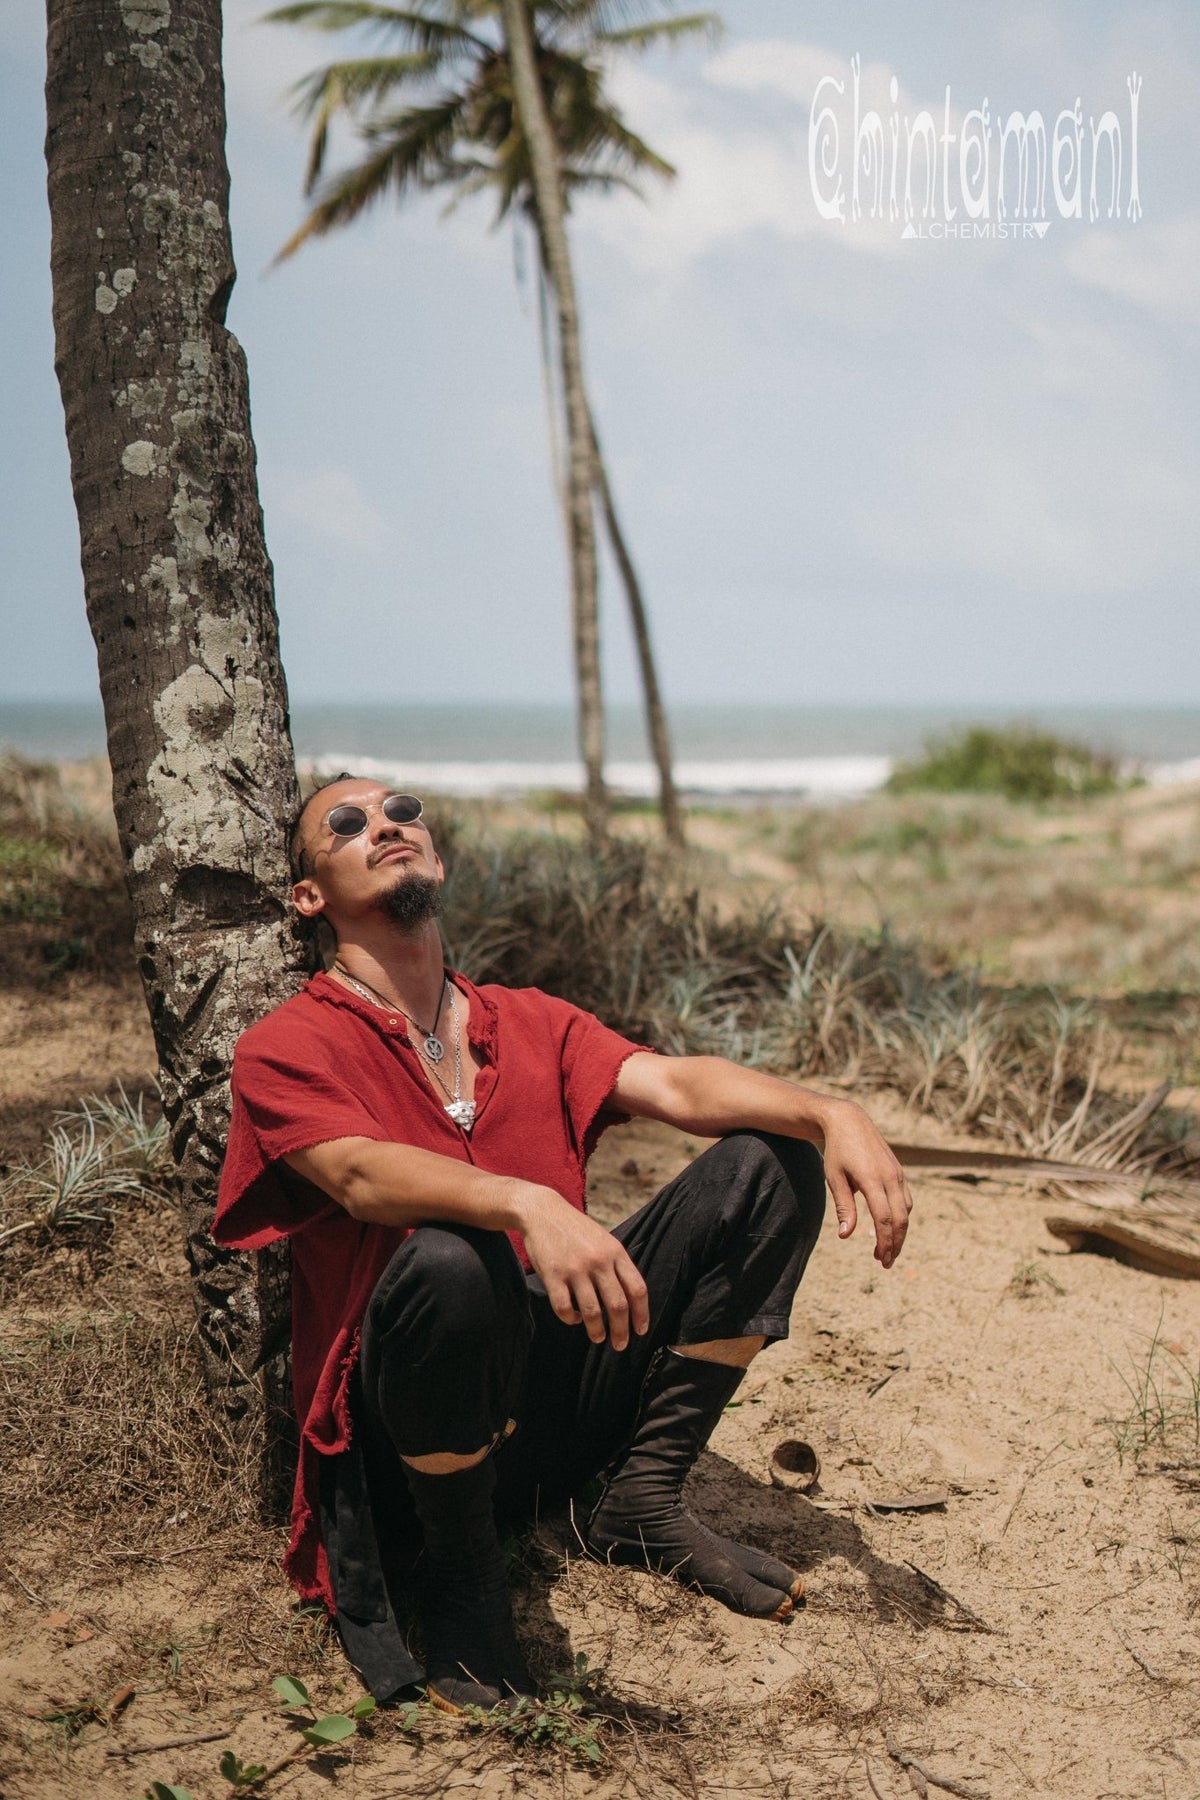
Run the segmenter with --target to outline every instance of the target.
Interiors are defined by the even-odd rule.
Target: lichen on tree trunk
[[[284,1458],[277,1414],[284,1401],[287,1265],[279,1253],[255,1259],[217,1249],[207,1232],[228,1123],[228,1076],[235,1040],[244,1027],[294,992],[306,960],[288,919],[285,823],[298,799],[273,592],[257,490],[244,355],[223,321],[235,276],[229,233],[220,0],[48,0],[47,140],[57,367],[66,418],[89,620],[96,643],[118,825],[134,905],[137,956],[157,1045],[163,1099],[179,1169],[208,1385],[240,1444],[271,1443],[261,1468],[265,1491],[277,1492]]]

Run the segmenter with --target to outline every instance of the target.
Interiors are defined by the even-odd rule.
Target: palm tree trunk
[[[674,776],[669,732],[658,682],[646,610],[637,573],[620,525],[589,403],[589,411],[597,492],[613,552],[625,587],[641,675],[647,732],[659,779],[660,812],[665,836],[674,846],[682,848],[686,842]],[[540,240],[537,290],[543,382],[547,405],[552,471],[556,489],[562,498],[564,487],[557,430],[550,322],[547,301],[547,280]]]
[[[556,299],[567,433],[567,524],[570,558],[575,658],[578,689],[580,746],[586,774],[584,816],[591,841],[602,842],[608,829],[608,798],[603,776],[604,730],[599,646],[597,554],[593,502],[595,457],[583,376],[578,309],[566,234],[560,159],[538,73],[527,0],[499,0],[512,77],[514,97],[529,151],[537,221],[548,277]]]
[[[620,525],[604,460],[589,410],[592,431],[597,490],[611,545],[626,593],[641,676],[647,734],[658,775],[660,812],[664,834],[670,843],[681,849],[685,844],[682,816],[674,780],[669,732],[658,682],[646,610],[638,576]]]
[[[182,1182],[186,1232],[208,1387],[238,1441],[271,1446],[261,1468],[265,1498],[277,1493],[287,1456],[278,1418],[286,1405],[287,1259],[275,1253],[254,1259],[216,1248],[207,1232],[228,1124],[228,1071],[240,1030],[295,991],[303,959],[288,922],[285,823],[298,801],[285,686],[279,658],[272,571],[263,538],[243,353],[223,322],[235,275],[228,229],[220,0],[48,0],[47,140],[57,369],[65,414],[89,619],[96,644],[118,823],[135,915],[136,950],[158,1051],[163,1099]]]

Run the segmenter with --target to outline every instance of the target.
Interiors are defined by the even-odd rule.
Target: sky
[[[727,0],[721,42],[613,64],[610,83],[629,123],[679,168],[675,182],[577,203],[571,222],[589,383],[618,501],[646,591],[667,701],[878,705],[1200,704],[1200,383],[1200,12],[1191,0],[1142,5],[1046,0],[1035,9],[784,0]],[[303,132],[288,109],[287,87],[323,58],[330,40],[257,22],[264,0],[226,0],[225,17],[235,288],[228,321],[244,345],[286,670],[294,701],[568,701],[572,695],[564,544],[553,490],[528,253],[482,197],[445,218],[436,197],[388,207],[268,270],[302,213]],[[0,698],[90,697],[96,692],[52,343],[43,144],[44,23],[35,0],[8,0],[0,17],[0,152],[5,172],[5,257],[0,279],[0,469],[5,555],[0,581]],[[1080,100],[1079,218],[1066,141],[1047,178],[1041,234],[1021,213],[1015,132],[1005,147],[1006,219],[999,219],[999,129],[1012,113],[1043,113],[1048,138]],[[606,570],[601,619],[608,697],[628,702],[638,689],[619,588]],[[883,180],[877,217],[869,170],[853,207],[855,61],[862,116],[879,113]],[[936,131],[934,196],[925,187],[923,110]],[[1120,125],[1121,174],[1111,218],[1113,129]],[[980,176],[985,108],[989,187]],[[887,216],[894,167],[899,217]],[[907,172],[914,218],[904,233]]]

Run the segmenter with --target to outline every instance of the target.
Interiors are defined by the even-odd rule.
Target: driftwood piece
[[[108,1757],[121,1759],[173,1749],[189,1747],[227,1739],[232,1733],[232,1727],[193,1736],[178,1737],[147,1744],[111,1747],[105,1752]]]
[[[976,1783],[932,1771],[914,1755],[899,1745],[892,1732],[886,1733],[886,1745],[889,1756],[908,1772],[918,1777],[920,1783],[935,1787],[959,1797],[959,1800],[989,1800],[990,1790]],[[919,1787],[918,1792],[924,1792],[924,1787]]]
[[[1073,1213],[1049,1215],[1045,1220],[1046,1228],[1074,1251],[1088,1251],[1114,1256],[1136,1268],[1155,1274],[1200,1280],[1200,1234],[1160,1215],[1144,1215],[1131,1208],[1114,1209],[1080,1203]]]
[[[1171,1091],[1165,1083],[1088,1147],[1088,1163],[1008,1152],[945,1149],[900,1143],[891,1146],[905,1169],[1003,1178],[1007,1176],[1043,1181],[1074,1204],[1074,1212],[1048,1216],[1046,1227],[1073,1250],[1104,1253],[1153,1274],[1200,1280],[1200,1182],[1122,1170],[1114,1164],[1126,1154],[1149,1118]]]
[[[875,1514],[898,1512],[919,1512],[944,1508],[948,1503],[950,1496],[948,1490],[929,1490],[890,1497],[872,1497],[865,1502],[868,1512]]]

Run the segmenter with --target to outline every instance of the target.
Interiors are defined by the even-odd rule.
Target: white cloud
[[[1084,320],[1031,329],[1029,352],[1008,363],[995,359],[976,368],[970,408],[955,408],[945,388],[917,404],[908,431],[909,455],[872,468],[871,484],[847,503],[848,529],[861,552],[885,569],[962,580],[966,592],[981,581],[1044,596],[1131,597],[1195,564],[1200,548],[1194,495],[1200,476],[1195,445],[1186,432],[1166,425],[1169,402],[1155,390],[1153,372],[1124,337]]]
[[[1166,6],[1124,4],[1110,9],[1108,19],[1089,18],[1085,29],[1063,12],[1056,19],[1045,9],[996,12],[996,53],[1007,73],[1016,68],[1026,89],[1033,73],[1062,106],[1070,106],[1077,94],[1082,100],[1085,116],[1111,106],[1119,112],[1128,105],[1125,78],[1135,70],[1143,78],[1142,129],[1155,133],[1185,128],[1189,143],[1200,69],[1180,11]]]
[[[1200,324],[1200,216],[1187,216],[1141,224],[1121,231],[1086,230],[1072,246],[1066,257],[1066,266],[1076,278],[1169,324]]]
[[[844,55],[818,45],[781,40],[749,40],[714,55],[705,66],[704,79],[712,85],[746,93],[766,91],[795,102],[805,110],[805,122],[819,83],[828,75],[849,84],[850,70]],[[884,64],[869,64],[862,70],[862,91],[869,105],[887,105],[888,84],[892,71]]]
[[[613,72],[613,91],[630,120],[680,171],[669,188],[647,183],[648,207],[624,200],[590,207],[583,216],[610,247],[642,266],[662,272],[683,272],[698,258],[759,231],[789,242],[817,238],[851,251],[889,257],[904,254],[899,219],[889,217],[894,161],[897,205],[903,206],[906,121],[928,110],[939,136],[945,123],[945,93],[923,100],[906,87],[888,63],[863,63],[856,79],[859,118],[873,111],[881,119],[883,147],[879,216],[874,216],[875,172],[859,170],[860,217],[853,218],[855,71],[844,53],[812,43],[762,39],[744,42],[715,54],[703,65],[701,87],[686,88],[635,67]],[[830,198],[840,183],[844,220],[822,218],[815,201],[810,163],[810,114],[820,87],[820,106],[834,118],[830,173],[818,176],[821,194]],[[921,205],[925,167],[919,151],[914,159],[914,201]],[[957,135],[965,116],[952,98],[948,126]],[[893,114],[899,118],[898,159],[891,140]]]
[[[376,556],[395,548],[395,531],[388,519],[365,497],[354,475],[346,469],[326,468],[304,473],[279,471],[266,483],[270,510],[340,550],[350,550]]]

